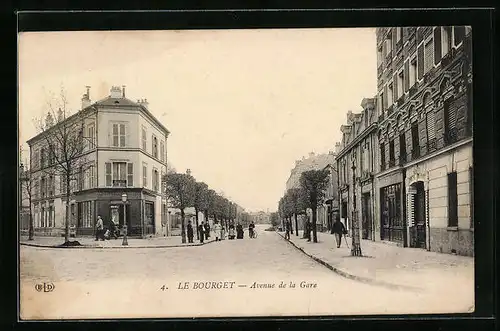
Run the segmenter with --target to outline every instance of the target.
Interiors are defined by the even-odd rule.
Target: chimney
[[[126,86],[124,85],[122,85],[122,97],[125,98],[126,97],[125,92],[125,90]]]
[[[351,110],[349,110],[347,114],[347,125],[352,125],[352,120],[353,114]]]
[[[110,95],[111,98],[121,98],[122,96],[122,92],[120,87],[118,86],[113,86],[110,91],[111,94]]]
[[[146,108],[147,110],[148,108],[149,103],[148,103],[147,99],[141,99],[139,100],[138,101],[139,105],[140,105]]]
[[[82,107],[80,108],[84,109],[90,106],[91,103],[89,91],[90,90],[90,86],[86,86],[87,91],[86,94],[83,95],[81,100],[82,104]]]

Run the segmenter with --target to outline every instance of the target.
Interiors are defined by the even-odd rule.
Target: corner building
[[[444,253],[456,253],[462,255],[473,255],[473,196],[472,109],[472,73],[471,28],[462,26],[423,26],[417,27],[378,28],[376,32],[377,39],[378,113],[379,170],[375,177],[378,194],[376,202],[380,221],[380,239],[397,243],[405,247],[414,247]]]
[[[95,231],[95,222],[98,214],[106,221],[112,219],[121,227],[127,223],[129,237],[144,237],[168,232],[166,218],[167,211],[162,178],[166,174],[167,158],[166,142],[170,132],[149,112],[147,100],[131,101],[125,97],[125,88],[113,87],[109,97],[91,104],[88,90],[82,99],[82,108],[79,112],[85,113],[83,126],[83,133],[88,143],[82,155],[88,163],[80,172],[71,188],[70,207],[70,226],[75,229],[77,235],[93,235]],[[50,167],[47,148],[44,144],[43,134],[50,134],[50,129],[30,139],[28,143],[30,147],[32,176],[35,182],[33,202],[35,235],[60,235],[64,230],[65,223],[66,187],[63,180],[48,175],[44,168]],[[122,203],[122,193],[127,193],[127,204]],[[65,120],[71,121],[71,116]]]

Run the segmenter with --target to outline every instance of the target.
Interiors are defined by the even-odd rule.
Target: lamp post
[[[353,201],[352,222],[353,232],[351,250],[351,256],[362,256],[362,253],[360,245],[359,221],[358,216],[358,212],[356,209],[356,186],[355,188],[356,180],[356,153],[353,149],[352,156],[352,170],[353,182],[352,186],[353,192]]]
[[[128,245],[127,234],[127,225],[126,210],[127,194],[125,193],[123,193],[121,197],[122,198],[123,206],[124,223],[123,227],[124,231],[124,235],[122,243],[123,246],[127,246]]]

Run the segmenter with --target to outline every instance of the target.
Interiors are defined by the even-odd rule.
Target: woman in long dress
[[[220,225],[218,221],[216,221],[214,227],[214,232],[215,240],[217,241],[221,241],[222,230],[222,226]]]

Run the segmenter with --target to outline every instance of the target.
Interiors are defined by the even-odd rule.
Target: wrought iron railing
[[[419,158],[421,154],[420,149],[420,147],[418,146],[414,146],[414,147],[411,154],[413,160]]]
[[[458,133],[456,128],[453,128],[446,131],[444,136],[445,144],[447,145],[455,143],[458,139],[457,134]]]
[[[401,166],[407,162],[407,156],[406,152],[399,154],[399,165]]]
[[[393,158],[391,159],[389,159],[389,164],[388,162],[389,168],[396,166],[395,165],[395,159]]]
[[[437,148],[437,142],[435,138],[431,139],[426,143],[427,150],[427,153],[430,153],[436,150]]]

